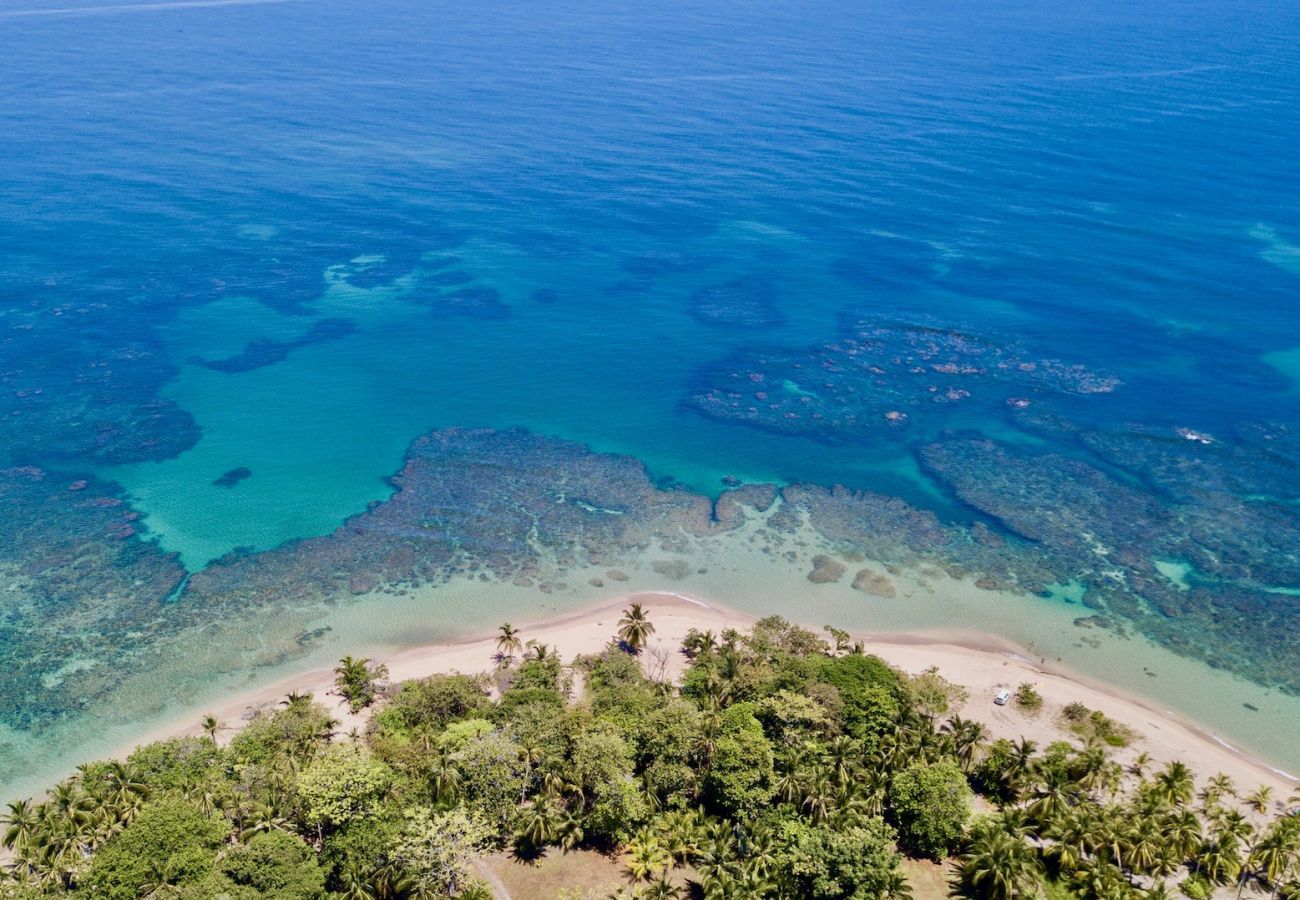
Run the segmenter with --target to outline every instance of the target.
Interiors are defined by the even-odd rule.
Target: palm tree
[[[525,776],[522,783],[519,803],[523,804],[528,788],[532,785],[533,768],[542,762],[545,757],[544,749],[538,744],[531,742],[525,742],[519,748],[519,757],[525,766]]]
[[[496,641],[496,645],[499,653],[504,659],[509,660],[522,651],[523,646],[519,636],[520,631],[507,622],[501,625],[498,630],[499,634]]]
[[[1279,819],[1274,821],[1256,845],[1249,857],[1250,866],[1271,885],[1275,894],[1285,880],[1288,872],[1300,859],[1300,828],[1293,824],[1293,819]]]
[[[40,821],[37,810],[26,799],[8,803],[8,812],[0,820],[6,828],[0,841],[5,848],[14,850],[21,854],[35,833]]]
[[[216,741],[216,733],[221,727],[219,721],[209,713],[201,719],[200,726],[203,732],[214,742]]]
[[[540,797],[535,799],[525,812],[518,836],[528,849],[536,851],[555,841],[558,836],[560,820],[557,809],[552,801]]]
[[[641,604],[634,602],[624,613],[618,624],[617,636],[621,642],[629,648],[634,654],[639,653],[649,637],[655,633],[655,627],[649,620]]]
[[[1242,867],[1240,840],[1230,835],[1223,835],[1206,843],[1201,852],[1196,858],[1197,869],[1202,872],[1213,882],[1225,884],[1237,877]]]
[[[1170,807],[1184,806],[1190,803],[1193,795],[1194,781],[1190,769],[1181,761],[1174,761],[1167,764],[1155,777],[1154,789],[1156,796],[1163,800]]]
[[[1235,787],[1230,777],[1221,772],[1208,779],[1200,794],[1202,812],[1208,813],[1219,805],[1224,797],[1236,796]]]
[[[826,821],[835,806],[836,796],[832,781],[827,775],[825,770],[819,770],[805,787],[801,807],[814,824],[820,824]]]
[[[973,838],[967,850],[959,859],[959,879],[975,896],[989,900],[1011,900],[1015,898],[1036,896],[1041,872],[1038,858],[1028,844],[999,828],[983,830]]]
[[[951,742],[953,754],[965,772],[970,772],[980,748],[984,742],[986,733],[983,724],[963,719],[958,715],[954,715],[941,727],[941,732],[948,736]]]
[[[430,783],[435,801],[439,803],[449,803],[455,800],[459,795],[463,777],[455,761],[446,749],[442,748],[433,756],[430,766]]]
[[[1253,811],[1261,815],[1267,812],[1268,808],[1273,796],[1273,789],[1266,785],[1260,785],[1258,788],[1246,795],[1243,799],[1247,806]]]
[[[646,882],[665,875],[672,863],[672,858],[653,833],[643,829],[628,845],[627,867],[635,882]]]
[[[567,852],[580,845],[586,836],[582,825],[582,820],[580,816],[569,813],[565,813],[561,818],[558,825],[558,841],[561,848]]]
[[[1151,755],[1145,751],[1141,751],[1134,759],[1127,768],[1129,774],[1140,780],[1144,778],[1147,770],[1152,760]]]
[[[664,876],[650,884],[639,896],[647,900],[679,900],[682,891]]]

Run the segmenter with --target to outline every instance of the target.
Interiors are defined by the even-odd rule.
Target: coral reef
[[[982,336],[925,323],[846,318],[838,340],[801,349],[745,348],[698,371],[685,403],[707,417],[781,433],[802,435],[826,442],[845,442],[904,428],[918,417],[940,422],[968,404],[999,416],[1003,409],[1026,409],[1041,395],[1108,393],[1120,382],[1080,365],[1033,357],[1013,346],[1000,344]]]
[[[212,370],[230,374],[249,371],[281,362],[294,350],[343,338],[355,332],[357,326],[350,319],[328,318],[316,322],[302,336],[286,341],[267,339],[250,342],[238,355],[214,360],[206,360],[192,356],[190,362]]]

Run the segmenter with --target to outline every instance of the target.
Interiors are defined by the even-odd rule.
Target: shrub
[[[1021,683],[1017,688],[1014,697],[1017,706],[1031,712],[1035,712],[1041,709],[1044,704],[1043,698],[1031,683]]]
[[[889,804],[898,823],[903,844],[918,853],[938,859],[945,857],[960,842],[970,810],[972,793],[965,776],[955,763],[946,760],[942,762],[912,765],[895,776],[889,791]]]
[[[130,825],[95,854],[81,884],[90,896],[104,900],[135,900],[143,894],[146,885],[164,883],[179,885],[197,882],[212,871],[217,852],[230,831],[227,821],[206,816],[196,805],[179,799],[165,798],[148,803]]]
[[[233,884],[250,888],[266,900],[314,900],[323,894],[325,878],[314,853],[299,837],[278,831],[256,834],[246,845],[234,848],[220,860],[218,868]]]

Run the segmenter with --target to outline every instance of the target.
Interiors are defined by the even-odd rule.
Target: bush
[[[898,823],[902,844],[918,853],[940,860],[961,842],[966,821],[969,816],[972,793],[965,776],[955,763],[947,760],[938,763],[914,764],[895,776],[889,791],[889,804]]]
[[[317,861],[315,853],[298,837],[279,831],[256,834],[246,845],[232,849],[220,860],[218,868],[235,885],[248,887],[256,892],[256,896],[270,900],[313,900],[322,896],[324,889],[324,874]]]
[[[1214,886],[1203,874],[1193,873],[1179,883],[1179,888],[1182,893],[1193,900],[1208,900],[1214,895]]]
[[[186,737],[162,741],[138,747],[127,759],[127,765],[140,779],[149,783],[154,789],[179,791],[200,784],[213,772],[219,770],[224,754],[213,742],[205,737]]]
[[[1014,697],[1017,706],[1031,712],[1035,712],[1041,709],[1044,704],[1043,698],[1031,683],[1021,683],[1017,688]]]
[[[773,794],[774,752],[760,725],[747,704],[737,704],[724,713],[721,731],[715,745],[712,762],[705,781],[706,800],[717,814],[741,818],[754,814],[769,802]]]
[[[218,850],[231,830],[226,820],[209,817],[193,804],[179,799],[165,798],[148,803],[130,825],[95,854],[81,883],[89,896],[104,900],[135,900],[143,894],[146,885],[164,883],[177,885],[195,883],[211,872]]]
[[[372,719],[369,731],[401,735],[421,727],[439,732],[452,722],[462,719],[482,717],[490,713],[492,708],[483,679],[460,675],[436,675],[428,678],[404,682],[391,699]]]
[[[392,772],[386,764],[365,752],[349,746],[337,746],[308,766],[298,778],[297,791],[303,807],[305,821],[310,824],[337,827],[357,817],[365,817],[374,813],[385,796],[392,781]]]
[[[901,858],[894,848],[895,833],[881,819],[869,819],[859,826],[847,828],[813,827],[801,821],[782,823],[776,866],[794,897],[849,898],[853,900],[872,900],[886,895],[900,873]]]

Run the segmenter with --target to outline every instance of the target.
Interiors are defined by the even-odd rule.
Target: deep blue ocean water
[[[979,2],[443,3],[436,0],[104,3],[10,0],[0,9],[0,306],[7,464],[85,473],[122,484],[152,536],[193,570],[236,547],[269,548],[295,537],[325,533],[391,489],[385,484],[412,438],[436,426],[521,426],[639,457],[656,476],[716,495],[724,478],[841,484],[895,494],[959,523],[980,517],[922,471],[916,449],[946,430],[985,434],[1014,446],[1053,447],[1053,433],[1024,428],[999,405],[973,405],[875,437],[798,434],[705,417],[686,401],[714,363],[743,355],[833,342],[846,320],[900,318],[971,332],[1119,379],[1114,392],[1060,399],[1057,409],[1080,427],[1135,425],[1200,432],[1230,442],[1243,421],[1300,427],[1300,6],[1292,2]],[[696,301],[718,287],[763,304],[755,316],[709,318]],[[232,487],[212,482],[239,467],[251,473]]]

